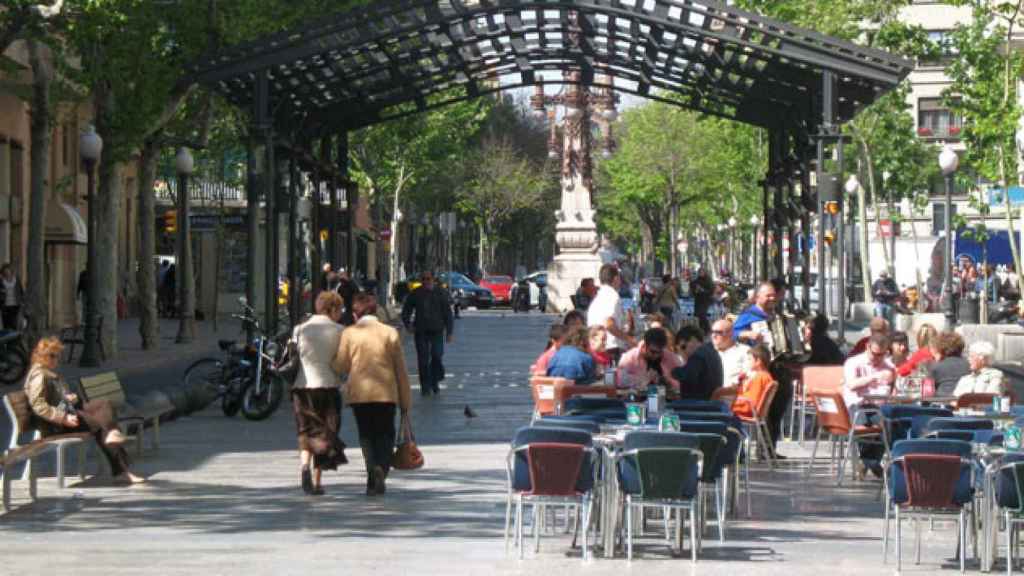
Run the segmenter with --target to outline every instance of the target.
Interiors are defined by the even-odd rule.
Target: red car
[[[486,276],[479,282],[479,286],[489,289],[493,294],[496,304],[509,304],[510,300],[511,290],[515,282],[510,276]]]

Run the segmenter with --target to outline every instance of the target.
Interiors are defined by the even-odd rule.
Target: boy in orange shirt
[[[762,408],[762,413],[768,406],[760,406],[762,398],[770,383],[774,381],[768,369],[770,361],[770,355],[767,348],[762,344],[752,347],[749,351],[751,369],[746,375],[741,385],[742,391],[733,402],[732,409],[737,416],[746,417],[753,417],[753,411],[754,407]]]

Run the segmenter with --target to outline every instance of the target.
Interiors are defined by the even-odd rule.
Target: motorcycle
[[[992,304],[989,304],[988,321],[991,324],[1012,324],[1017,323],[1020,319],[1019,301],[1007,300]]]
[[[21,332],[12,330],[0,332],[0,383],[9,385],[21,382],[28,370],[28,355],[23,340]]]
[[[513,286],[510,296],[512,309],[515,314],[521,311],[529,313],[530,309],[530,289],[528,280],[522,279]]]
[[[242,321],[243,330],[251,330],[254,335],[253,340],[247,343],[230,340],[222,340],[218,343],[225,356],[223,360],[215,358],[206,358],[195,361],[185,372],[185,389],[204,385],[221,403],[222,413],[231,418],[240,411],[246,419],[256,421],[266,419],[277,409],[283,399],[285,388],[283,381],[273,369],[283,352],[282,342],[288,335],[286,331],[273,340],[263,332],[254,309],[242,298],[239,301],[244,312],[231,316]]]

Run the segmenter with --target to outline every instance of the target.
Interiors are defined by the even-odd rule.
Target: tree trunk
[[[870,148],[864,140],[862,140],[862,147],[865,163],[868,173],[868,182],[870,187],[872,208],[874,212],[877,235],[882,247],[885,270],[893,271],[893,256],[889,252],[887,240],[881,235],[881,221],[877,191],[875,182],[873,157]],[[890,205],[890,222],[891,232],[895,232],[892,223],[891,203]]]
[[[916,229],[916,223],[913,205],[912,202],[911,207],[910,221],[912,237],[914,245],[915,274],[916,288],[918,296],[917,303],[918,311],[923,312],[926,310],[925,305],[926,299],[924,295],[924,288],[921,276],[919,264],[921,260],[918,249],[918,237]]]
[[[159,328],[155,255],[155,208],[154,185],[156,177],[157,162],[160,151],[155,139],[151,139],[142,147],[139,162],[139,194],[138,217],[139,255],[139,267],[137,275],[140,316],[139,332],[142,342],[142,349],[149,350],[159,348]]]
[[[94,87],[96,110],[96,131],[103,139],[107,153],[103,154],[99,163],[98,191],[94,198],[94,208],[97,212],[96,251],[97,255],[96,270],[89,270],[90,275],[95,273],[96,279],[90,283],[96,288],[97,314],[104,319],[100,338],[108,360],[117,358],[118,346],[118,333],[117,300],[119,284],[118,279],[118,226],[122,193],[121,178],[122,164],[115,161],[114,144],[117,140],[111,119],[115,112],[113,94],[103,86]]]
[[[486,230],[486,226],[481,222],[478,226],[478,228],[480,239],[478,246],[478,263],[481,274],[486,274],[486,270],[490,268],[490,263],[488,255],[490,254],[489,247],[490,240]]]
[[[27,258],[27,284],[25,293],[24,312],[29,321],[27,333],[29,342],[33,345],[48,326],[48,292],[45,282],[45,219],[47,196],[46,180],[51,147],[51,123],[50,98],[53,69],[48,59],[51,55],[45,46],[35,41],[28,41],[30,62],[33,73],[32,98],[31,108],[30,195]]]

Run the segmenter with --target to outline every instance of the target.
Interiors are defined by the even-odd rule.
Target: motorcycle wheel
[[[28,362],[26,357],[22,351],[15,347],[11,347],[0,351],[0,383],[9,384],[14,384],[21,380],[27,372],[28,368]]]
[[[264,420],[274,413],[282,401],[284,392],[284,384],[279,376],[264,372],[263,381],[258,392],[253,380],[248,380],[243,386],[241,397],[241,410],[244,417],[249,420],[256,421]]]

